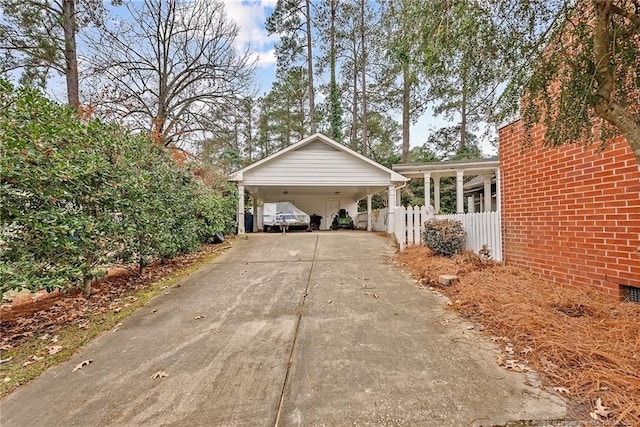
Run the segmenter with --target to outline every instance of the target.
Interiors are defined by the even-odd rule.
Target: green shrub
[[[134,135],[116,125],[79,118],[75,110],[55,104],[33,88],[15,88],[0,78],[0,295],[10,289],[49,290],[83,286],[87,293],[90,289],[89,284],[105,265],[137,263],[141,269],[153,259],[169,258],[195,250],[214,231],[227,231],[232,222],[236,199],[228,189],[228,184],[208,185],[189,171],[179,169],[167,151],[142,134]]]
[[[103,153],[103,147],[96,142],[108,141],[108,127],[97,121],[87,123],[80,120],[75,111],[55,104],[43,97],[37,90],[26,88],[15,90],[7,83],[0,80],[0,155],[2,170],[0,192],[0,262],[3,266],[0,271],[1,291],[23,288],[31,290],[65,288],[71,283],[81,284],[93,279],[96,266],[104,262],[110,211],[113,199],[113,183],[117,179]]]
[[[422,233],[424,244],[436,254],[446,256],[451,256],[464,250],[466,242],[466,233],[462,226],[461,222],[448,219],[437,219],[433,218],[425,222]]]

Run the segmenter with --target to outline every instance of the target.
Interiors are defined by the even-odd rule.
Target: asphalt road
[[[70,361],[52,369],[0,402],[0,426],[165,426],[331,426],[376,425],[462,426],[499,425],[510,421],[560,419],[567,415],[563,401],[537,388],[533,376],[506,371],[495,364],[496,346],[447,308],[445,298],[418,287],[412,278],[392,262],[393,248],[389,238],[371,233],[339,231],[329,232],[248,235],[226,253],[132,315],[115,331],[108,332],[81,349]],[[73,372],[77,363],[92,358],[92,364]],[[167,376],[152,379],[160,371]]]

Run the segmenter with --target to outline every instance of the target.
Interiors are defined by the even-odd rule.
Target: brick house
[[[533,141],[525,143],[525,134],[520,120],[499,129],[502,208],[503,256],[506,263],[525,267],[546,280],[565,286],[595,289],[612,297],[640,301],[640,167],[630,147],[623,138],[617,138],[603,149],[598,144],[543,147],[544,132],[540,126],[531,131]]]

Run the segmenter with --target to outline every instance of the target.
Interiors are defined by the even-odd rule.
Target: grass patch
[[[18,346],[2,351],[0,358],[0,397],[4,397],[17,388],[26,384],[37,377],[50,367],[56,366],[70,359],[76,351],[91,340],[105,332],[113,329],[124,319],[132,314],[138,309],[144,306],[154,297],[162,293],[168,288],[173,288],[181,280],[192,274],[217,257],[222,251],[218,251],[205,255],[194,263],[182,268],[155,282],[141,289],[124,293],[120,299],[124,302],[120,307],[119,311],[109,310],[103,313],[85,316],[81,326],[73,324],[67,325],[57,330],[54,335],[46,333],[34,335],[25,340]]]

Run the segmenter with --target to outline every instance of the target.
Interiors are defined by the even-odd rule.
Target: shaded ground
[[[53,368],[0,402],[3,425],[205,425],[326,426],[359,425],[488,426],[523,420],[553,420],[566,417],[566,406],[560,398],[537,387],[533,373],[510,372],[495,365],[496,345],[459,316],[447,309],[444,297],[420,289],[412,278],[393,262],[394,249],[389,239],[369,233],[344,231],[335,233],[259,234],[240,241],[213,262],[149,302],[117,327],[89,343],[67,362]]]
[[[506,267],[483,261],[473,254],[458,255],[452,259],[434,256],[426,247],[414,246],[397,255],[397,260],[414,274],[423,286],[434,287],[451,299],[453,308],[481,324],[485,330],[504,350],[496,361],[509,369],[520,371],[533,368],[542,375],[544,381],[560,393],[577,399],[585,406],[584,417],[602,421],[607,424],[624,421],[624,425],[640,426],[640,305],[617,302],[600,294],[564,288],[544,281],[516,267]],[[460,282],[449,288],[437,286],[438,275],[452,273],[460,276]]]
[[[198,252],[181,256],[165,262],[156,262],[146,267],[142,275],[132,270],[121,268],[111,269],[109,275],[99,280],[93,286],[91,295],[87,298],[79,291],[72,291],[66,294],[55,292],[48,294],[44,291],[34,294],[20,295],[9,302],[5,301],[0,306],[0,379],[10,385],[2,389],[19,387],[20,383],[10,379],[16,376],[15,366],[8,367],[9,362],[18,363],[25,369],[35,363],[46,363],[45,357],[63,350],[59,345],[58,339],[60,332],[69,327],[75,327],[81,330],[95,327],[95,317],[105,313],[116,313],[135,303],[136,299],[133,294],[198,262],[208,256],[230,247],[230,243],[226,242],[220,245],[204,245]],[[11,360],[6,356],[7,352],[29,344],[35,337],[48,344],[25,360]]]

